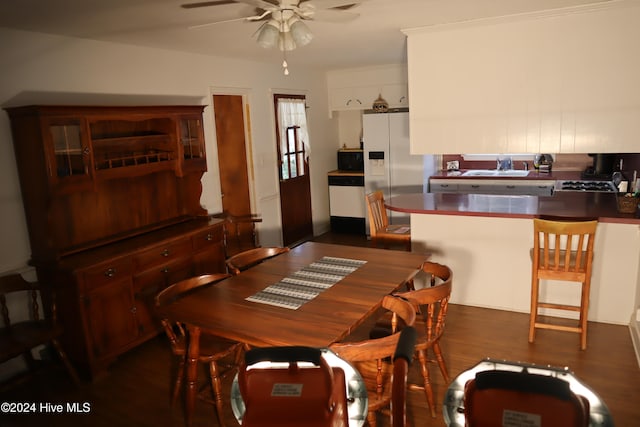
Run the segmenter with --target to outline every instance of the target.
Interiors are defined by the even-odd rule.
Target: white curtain
[[[306,158],[308,158],[310,153],[310,149],[307,125],[305,103],[305,99],[285,98],[278,98],[278,111],[281,151],[282,154],[288,152],[287,145],[287,128],[291,126],[299,126],[298,135],[303,144]]]

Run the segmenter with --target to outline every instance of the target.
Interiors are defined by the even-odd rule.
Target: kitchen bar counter
[[[590,321],[618,324],[633,324],[637,312],[640,317],[640,220],[632,214],[617,213],[615,193],[557,192],[552,197],[437,193],[399,195],[388,200],[387,207],[391,210],[410,213],[412,250],[431,253],[433,261],[450,266],[454,272],[455,278],[451,302],[460,304],[528,313],[530,309],[531,251],[533,244],[533,218],[540,217],[555,219],[584,219],[597,218],[599,222],[596,236],[589,315]],[[565,304],[574,304],[580,298],[578,286],[569,286],[565,283],[548,281],[544,292],[547,297]],[[574,314],[547,310],[547,314],[566,317]],[[579,346],[579,334],[567,334],[567,343],[574,339]],[[529,332],[523,331],[519,339],[526,340]],[[544,339],[545,331],[541,331],[537,339]]]
[[[423,214],[454,215],[519,218],[528,218],[541,217],[563,219],[585,219],[592,218],[604,223],[640,224],[640,218],[635,218],[635,214],[622,214],[617,211],[616,195],[612,193],[578,192],[557,192],[550,197],[443,193],[419,193],[400,195],[389,199],[386,203],[388,209],[399,212]]]

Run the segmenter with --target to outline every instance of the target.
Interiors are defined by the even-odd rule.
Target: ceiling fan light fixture
[[[295,42],[291,32],[289,31],[285,31],[287,32],[282,32],[280,33],[279,42],[279,49],[282,51],[289,51],[293,50],[297,47],[296,42]]]
[[[294,17],[289,20],[289,26],[292,37],[295,43],[298,47],[307,45],[313,38],[313,35],[306,24],[303,21],[296,17]]]
[[[278,44],[280,36],[280,24],[275,20],[271,19],[263,24],[258,32],[257,42],[261,47],[266,48],[270,48],[274,47]]]

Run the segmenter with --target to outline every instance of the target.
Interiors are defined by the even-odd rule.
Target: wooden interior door
[[[213,95],[213,99],[220,179],[223,212],[235,216],[246,216],[251,214],[251,208],[245,135],[244,104],[242,95]],[[227,257],[255,246],[253,223],[237,223],[226,223],[226,247]]]

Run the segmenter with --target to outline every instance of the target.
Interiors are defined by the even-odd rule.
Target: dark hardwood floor
[[[640,370],[633,348],[628,327],[596,323],[589,323],[589,339],[587,351],[579,351],[579,335],[554,331],[539,331],[534,345],[527,342],[528,318],[526,314],[451,304],[442,345],[449,371],[452,378],[487,357],[570,368],[579,379],[593,389],[606,403],[618,427],[640,426],[640,410],[637,403],[640,395]],[[0,414],[0,426],[30,426],[184,426],[181,404],[170,407],[169,400],[172,360],[169,346],[163,335],[154,339],[122,356],[113,365],[107,376],[76,388],[63,369],[53,369],[0,394],[0,402],[35,403],[38,414]],[[434,386],[438,416],[434,420],[429,416],[424,393],[411,390],[408,394],[408,418],[412,426],[445,426],[442,415],[442,399],[447,387],[437,367],[434,363],[430,370]],[[217,426],[214,407],[199,400],[195,416],[195,426]],[[360,237],[327,234],[315,240],[324,242],[366,245],[366,240]],[[40,406],[48,403],[54,405],[63,405],[63,414],[43,413]],[[66,406],[74,403],[87,404],[87,413],[68,413]],[[227,426],[238,426],[228,403],[225,415]],[[409,381],[419,379],[418,364],[412,364]],[[389,425],[388,419],[381,417],[379,425],[384,427]],[[231,377],[225,380],[225,390],[230,390]],[[363,325],[363,329],[355,333],[365,333],[367,325]],[[200,378],[206,378],[204,370]]]

